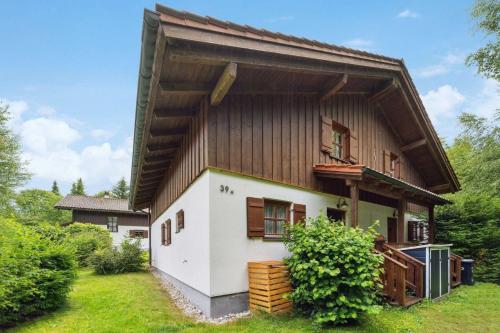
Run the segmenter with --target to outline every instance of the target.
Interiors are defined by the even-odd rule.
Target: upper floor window
[[[148,231],[146,230],[130,230],[129,233],[129,237],[134,238],[148,238]]]
[[[265,200],[264,205],[264,236],[272,238],[274,237],[279,238],[285,234],[285,224],[289,223],[290,210],[290,206],[288,203],[273,201]]]
[[[392,177],[399,179],[401,178],[401,161],[398,155],[397,155],[393,153],[388,150],[384,150],[384,173]]]
[[[358,143],[357,138],[354,132],[348,128],[340,124],[333,121],[330,117],[322,116],[321,150],[329,154],[331,157],[345,162],[358,163]]]
[[[113,232],[118,232],[118,226],[117,217],[107,217],[107,227],[108,231]]]

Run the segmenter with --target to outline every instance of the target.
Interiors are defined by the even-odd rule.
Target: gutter
[[[158,30],[160,23],[159,14],[145,9],[143,22],[141,51],[137,94],[134,131],[133,148],[131,174],[131,191],[129,199],[129,207],[133,208],[136,193],[135,190],[137,181],[136,176],[140,157],[141,143],[143,135],[145,120],[145,115],[147,107],[149,103],[149,95],[152,77],[153,63],[155,55],[156,43]]]

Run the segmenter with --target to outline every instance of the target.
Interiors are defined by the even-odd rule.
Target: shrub
[[[296,309],[313,318],[316,324],[344,324],[357,319],[364,313],[375,313],[379,311],[380,307],[376,305],[377,291],[381,286],[379,280],[381,272],[382,258],[373,252],[374,240],[377,235],[373,227],[366,231],[356,228],[346,228],[342,224],[334,222],[323,216],[309,219],[307,227],[300,224],[292,226],[289,231],[289,237],[285,239],[285,245],[291,253],[291,258],[284,259],[290,270],[291,283],[294,289],[289,297],[293,302]]]
[[[18,321],[56,309],[63,304],[70,290],[71,283],[76,278],[76,264],[73,250],[62,243],[58,243],[30,228],[12,220],[2,220],[2,233],[0,233],[0,327],[8,325]]]
[[[65,228],[69,235],[68,241],[75,250],[77,260],[80,267],[90,266],[89,259],[95,251],[105,249],[110,249],[112,244],[112,239],[110,233],[105,229],[96,225],[81,223],[73,223]]]
[[[97,250],[90,258],[90,263],[92,267],[97,274],[114,274],[128,272],[133,272],[141,270],[145,261],[140,245],[140,240],[136,239],[137,240],[126,239],[121,243],[120,248],[115,247]]]

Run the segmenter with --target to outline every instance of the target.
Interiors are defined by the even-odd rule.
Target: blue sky
[[[34,177],[26,187],[48,188],[55,178],[65,193],[75,178],[82,176],[90,194],[109,188],[122,176],[129,178],[130,162],[143,9],[154,9],[155,1],[1,1],[0,6],[0,101],[10,104],[13,118],[10,125],[22,138],[24,153]],[[439,135],[451,141],[458,131],[456,117],[463,110],[489,117],[500,105],[497,83],[475,74],[475,70],[464,66],[465,56],[485,43],[484,35],[476,32],[468,15],[473,1],[449,1],[237,1],[170,1],[161,3],[174,8],[271,30],[365,50],[404,59]]]

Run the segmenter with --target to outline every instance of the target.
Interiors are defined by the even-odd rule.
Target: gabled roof
[[[99,198],[90,196],[80,195],[68,195],[61,199],[54,207],[59,209],[76,210],[96,211],[103,212],[117,212],[129,214],[146,215],[146,213],[139,211],[133,211],[128,208],[128,199],[108,198]]]
[[[296,74],[296,82],[304,82],[308,78],[317,83],[315,87],[293,87],[314,89],[318,90],[325,87],[324,78],[334,79],[338,76],[349,75],[349,82],[346,87],[354,89],[355,85],[371,92],[372,100],[391,126],[405,154],[418,169],[430,189],[438,193],[456,192],[460,185],[422,103],[403,60],[307,39],[286,35],[235,23],[179,11],[157,4],[156,11],[145,10],[144,17],[134,136],[134,147],[132,163],[130,206],[135,207],[148,207],[161,180],[161,175],[170,165],[166,163],[154,168],[158,175],[154,183],[150,182],[142,183],[146,155],[150,156],[146,148],[149,142],[154,145],[168,144],[151,138],[151,128],[159,133],[167,128],[174,131],[180,129],[179,124],[152,122],[155,105],[160,104],[162,108],[183,109],[197,104],[207,89],[203,84],[217,82],[218,66],[232,62],[237,63],[242,73],[247,69],[247,79],[253,76],[248,74],[252,69],[262,77],[267,75],[272,78],[275,73],[289,70]],[[171,98],[162,94],[164,87],[167,91],[170,83],[187,83],[169,81],[171,77],[200,84],[193,85],[196,96],[184,95],[180,98]],[[233,88],[241,88],[237,78]],[[292,88],[292,81],[283,80]],[[217,66],[206,65],[216,62]],[[182,84],[177,88],[182,91]],[[253,82],[254,86],[261,84]],[[365,83],[359,81],[366,79]]]

